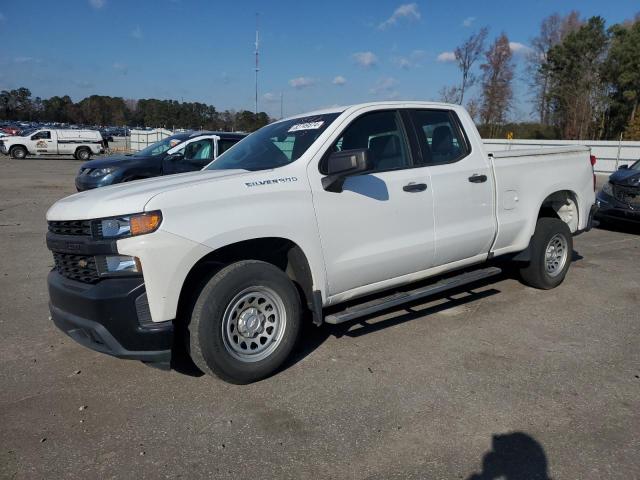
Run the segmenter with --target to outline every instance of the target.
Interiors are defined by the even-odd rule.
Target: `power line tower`
[[[258,111],[258,83],[259,61],[259,15],[260,14],[256,13],[256,26],[255,49],[255,114],[257,117]]]

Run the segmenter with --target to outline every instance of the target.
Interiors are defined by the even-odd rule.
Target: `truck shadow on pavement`
[[[492,448],[484,456],[482,460],[482,471],[469,476],[466,480],[549,480],[548,467],[548,462],[543,446],[531,436],[522,432],[512,432],[512,433],[492,435]]]
[[[344,336],[355,338],[447,310],[465,305],[499,293],[499,289],[486,287],[510,276],[504,273],[491,278],[482,280],[441,294],[407,303],[401,307],[394,308],[382,313],[378,313],[349,322],[337,325],[324,324],[321,328],[313,325],[310,320],[303,322],[303,329],[300,342],[281,370],[286,370],[310,355],[318,348],[331,336],[339,339]],[[418,309],[419,306],[435,302],[440,302],[435,305]],[[395,316],[388,318],[382,318],[390,314]],[[397,312],[405,312],[397,316]]]

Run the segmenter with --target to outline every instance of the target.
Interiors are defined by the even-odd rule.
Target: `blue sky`
[[[68,94],[76,101],[93,93],[134,98],[169,98],[210,103],[220,109],[254,109],[254,58],[255,14],[260,13],[261,60],[259,108],[279,117],[281,92],[284,96],[285,115],[331,105],[383,99],[437,99],[439,89],[460,80],[455,64],[446,61],[448,52],[481,26],[489,26],[491,39],[504,31],[513,43],[519,65],[531,38],[537,34],[541,20],[550,13],[577,10],[584,16],[602,15],[609,25],[632,17],[640,8],[640,4],[630,0],[577,0],[487,1],[459,0],[437,1],[344,1],[338,2],[266,1],[126,0],[0,1],[0,89],[28,86],[34,95],[45,97]],[[512,118],[527,119],[531,109],[520,69],[516,90],[517,100]]]

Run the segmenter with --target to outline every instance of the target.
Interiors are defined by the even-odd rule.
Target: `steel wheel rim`
[[[277,293],[268,287],[260,286],[253,286],[239,292],[228,304],[223,315],[222,330],[223,343],[228,353],[236,359],[247,363],[260,361],[268,357],[277,349],[283,338],[286,325],[286,313],[283,301]]]
[[[21,159],[25,157],[26,157],[26,155],[23,149],[17,149],[14,154],[16,158]]]
[[[568,258],[568,243],[566,237],[563,235],[558,233],[553,236],[548,243],[545,252],[545,269],[547,274],[552,277],[558,276],[563,270]]]

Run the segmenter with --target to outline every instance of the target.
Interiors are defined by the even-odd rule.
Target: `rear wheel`
[[[569,268],[573,251],[573,239],[567,224],[557,218],[542,217],[537,221],[535,232],[530,245],[531,261],[519,271],[525,284],[540,289],[552,289],[559,285],[564,279]]]
[[[90,159],[91,153],[89,149],[85,148],[79,148],[78,150],[77,148],[75,155],[76,159],[83,161],[86,161]]]
[[[27,149],[21,146],[16,146],[11,149],[10,154],[12,158],[17,159],[24,159],[27,155]]]
[[[300,329],[301,305],[298,291],[291,281],[281,270],[266,262],[245,260],[227,266],[214,275],[204,287],[194,306],[188,328],[190,353],[195,364],[205,373],[213,374],[230,383],[247,384],[264,378],[275,372],[287,358],[296,343]]]

